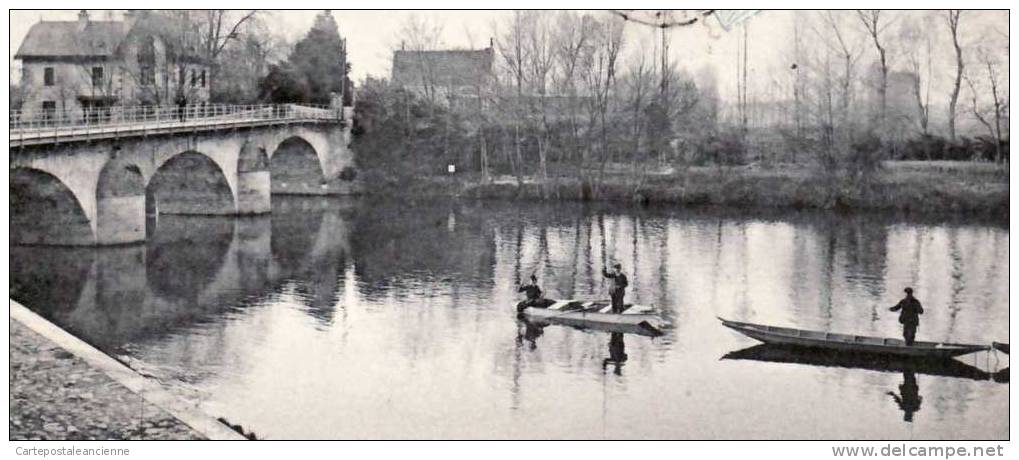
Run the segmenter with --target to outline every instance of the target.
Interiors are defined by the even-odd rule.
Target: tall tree
[[[511,105],[510,112],[513,116],[513,149],[518,187],[523,183],[522,123],[525,113],[523,102],[527,54],[526,35],[528,16],[526,12],[520,11],[514,11],[513,15],[507,22],[505,31],[498,35],[498,48],[504,66],[513,84],[514,95],[512,99],[507,100]]]
[[[959,27],[962,10],[948,10],[946,13],[946,21],[951,32],[955,53],[956,72],[952,92],[951,91],[948,112],[948,119],[949,135],[952,140],[956,140],[956,116],[957,104],[964,72],[963,50],[960,41],[960,32]]]
[[[308,83],[308,100],[302,102],[325,104],[330,103],[332,94],[341,95],[347,85],[348,71],[345,40],[341,38],[337,25],[330,11],[326,10],[316,16],[314,24],[305,37],[296,43],[287,63],[294,72],[302,76]]]
[[[398,34],[400,42],[400,50],[413,52],[415,56],[403,64],[416,67],[413,73],[417,75],[418,81],[410,82],[401,82],[402,84],[420,86],[427,100],[434,108],[438,102],[438,92],[443,82],[438,81],[438,76],[442,63],[437,60],[432,52],[439,49],[444,27],[442,23],[415,15],[410,15],[402,24]]]
[[[882,20],[882,10],[858,10],[857,15],[872,41],[878,56],[879,72],[880,72],[877,90],[879,102],[878,115],[876,121],[878,130],[883,138],[887,127],[887,95],[889,67],[886,44],[882,40],[882,33],[892,21]]]
[[[977,50],[979,69],[973,76],[967,75],[965,78],[971,91],[972,103],[971,109],[974,116],[987,130],[994,143],[994,160],[1000,164],[1004,159],[1003,150],[1004,137],[1002,131],[1003,118],[1007,117],[1009,101],[1007,91],[1002,91],[1002,85],[999,59],[985,48],[980,46]],[[980,101],[980,94],[987,94],[990,99],[989,103],[983,105]],[[982,83],[974,82],[978,76],[984,79]]]
[[[904,22],[900,34],[900,39],[906,52],[906,61],[907,69],[912,75],[912,82],[911,89],[917,112],[917,121],[920,132],[925,136],[929,134],[930,109],[930,90],[933,85],[933,46],[929,26],[922,18],[920,23],[912,21]]]

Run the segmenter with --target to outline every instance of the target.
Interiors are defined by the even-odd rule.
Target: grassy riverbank
[[[522,185],[513,176],[497,176],[486,182],[470,174],[438,176],[419,175],[412,178],[386,178],[372,182],[369,193],[403,196],[456,196],[460,197],[538,200],[588,200],[667,205],[795,208],[878,211],[889,210],[921,214],[964,213],[1008,221],[1009,188],[1007,167],[986,163],[956,162],[886,162],[881,169],[864,179],[819,176],[815,170],[792,165],[727,167],[693,167],[682,170],[651,171],[642,181],[626,168],[609,169],[598,191],[586,190],[578,179],[569,176],[543,185],[532,177],[525,178]]]

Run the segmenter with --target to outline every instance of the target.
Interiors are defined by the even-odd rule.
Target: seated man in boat
[[[628,285],[628,281],[626,275],[622,273],[621,264],[614,264],[612,273],[603,268],[603,276],[613,279],[613,284],[609,291],[612,307],[612,313],[622,313],[624,309],[624,304],[625,290]]]
[[[900,311],[899,321],[903,326],[903,335],[906,345],[911,345],[914,343],[916,332],[919,322],[919,315],[925,313],[921,304],[914,296],[912,288],[908,287],[904,290],[906,297],[899,302],[896,306],[890,308],[891,312]]]
[[[532,274],[530,278],[531,283],[519,287],[518,292],[525,292],[526,300],[520,302],[517,306],[518,313],[529,307],[542,308],[546,308],[552,303],[543,297],[543,293],[541,289],[538,285],[536,276]]]

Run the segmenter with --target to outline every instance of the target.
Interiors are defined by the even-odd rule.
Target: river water
[[[887,311],[910,285],[925,307],[917,339],[981,343],[1008,341],[1008,226],[939,221],[920,222],[882,215],[850,216],[789,212],[747,215],[736,211],[622,210],[569,204],[465,203],[404,203],[274,196],[272,216],[241,218],[163,216],[150,223],[150,239],[145,245],[98,249],[11,247],[12,297],[142,373],[159,379],[178,395],[214,417],[223,417],[265,438],[385,438],[982,439],[1008,437],[1008,373],[1008,355],[979,353],[937,366],[841,359],[766,348],[721,326],[716,317],[794,327],[892,337],[901,335],[896,315]],[[660,337],[619,334],[554,325],[535,328],[515,319],[516,285],[535,272],[547,295],[554,298],[603,298],[608,287],[599,270],[617,260],[631,279],[627,301],[656,305],[674,325]]]

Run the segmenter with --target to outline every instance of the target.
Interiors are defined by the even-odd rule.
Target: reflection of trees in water
[[[447,203],[430,203],[404,204],[388,203],[383,206],[364,205],[351,230],[352,245],[355,249],[357,273],[369,297],[389,291],[398,293],[418,286],[431,284],[448,286],[455,283],[465,287],[491,286],[494,261],[494,242],[492,236],[492,223],[487,221],[498,215],[505,217],[505,213],[479,206],[452,206]],[[449,213],[455,214],[456,226],[447,225]]]
[[[958,314],[962,307],[961,302],[962,292],[965,288],[965,283],[963,279],[963,263],[958,240],[958,228],[953,228],[948,231],[948,255],[951,262],[950,275],[950,292],[947,307],[949,315],[948,333],[950,337],[954,331]]]
[[[272,257],[278,269],[278,278],[290,281],[289,285],[304,303],[308,313],[325,323],[330,323],[338,303],[342,296],[343,275],[351,250],[350,236],[352,223],[359,211],[350,201],[325,197],[275,196],[271,220],[272,224]]]

